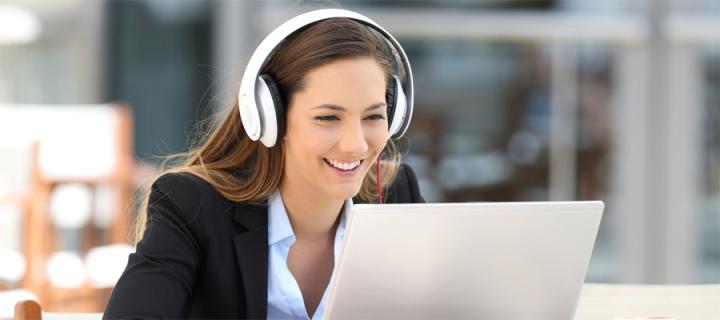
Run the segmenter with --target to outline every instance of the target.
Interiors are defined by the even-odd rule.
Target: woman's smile
[[[349,177],[353,176],[359,172],[362,164],[364,163],[364,159],[357,160],[351,161],[345,161],[323,158],[323,160],[325,163],[333,172],[335,174],[342,177]]]

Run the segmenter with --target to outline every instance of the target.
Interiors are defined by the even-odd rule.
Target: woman
[[[198,147],[184,155],[186,161],[155,180],[137,225],[137,252],[130,256],[126,269],[110,297],[104,317],[109,319],[142,317],[159,318],[230,318],[321,319],[327,297],[327,290],[344,232],[346,215],[354,202],[422,202],[414,174],[408,166],[402,165],[389,137],[403,135],[411,114],[412,97],[405,98],[402,85],[393,74],[394,54],[398,54],[375,27],[346,17],[357,17],[355,13],[342,10],[320,10],[291,19],[273,33],[294,21],[296,30],[279,40],[265,58],[260,54],[273,34],[257,49],[246,71],[240,92],[240,113],[234,105],[220,125],[209,134]],[[257,101],[247,99],[248,82],[261,87],[259,92]],[[412,90],[411,74],[406,59],[398,63],[407,66],[408,90]],[[267,109],[268,100],[261,97],[269,94],[275,109]],[[252,65],[258,65],[258,75],[253,74]],[[253,112],[262,113],[262,117],[254,117]]]

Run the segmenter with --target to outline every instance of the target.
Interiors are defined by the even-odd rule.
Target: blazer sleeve
[[[183,318],[187,316],[189,302],[196,273],[202,258],[199,244],[193,226],[199,220],[180,209],[176,200],[180,197],[192,198],[192,187],[182,181],[182,177],[177,174],[166,174],[159,178],[152,186],[147,212],[148,216],[145,233],[142,240],[138,243],[136,252],[130,255],[126,269],[113,290],[102,319],[145,318]]]
[[[419,188],[417,178],[412,168],[406,164],[401,164],[398,170],[397,175],[391,186],[387,189],[388,195],[384,197],[387,203],[426,203],[422,196]]]

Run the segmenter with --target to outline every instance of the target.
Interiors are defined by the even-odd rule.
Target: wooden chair
[[[39,303],[32,300],[19,301],[15,306],[14,320],[98,320],[102,319],[102,313],[51,313],[43,312]]]
[[[696,285],[635,285],[613,284],[584,284],[574,320],[642,319],[648,318],[653,319],[701,320],[720,319],[720,284]]]
[[[56,242],[58,232],[51,214],[51,204],[56,191],[70,185],[86,188],[94,196],[99,194],[99,190],[108,189],[113,205],[105,210],[111,218],[108,226],[100,228],[93,223],[88,223],[81,227],[82,239],[79,255],[83,256],[94,247],[109,244],[128,244],[131,218],[128,213],[134,190],[132,144],[132,114],[128,107],[120,104],[100,105],[14,105],[0,104],[0,136],[31,137],[38,141],[39,147],[33,174],[35,178],[29,213],[25,220],[23,249],[27,262],[27,269],[22,286],[35,294],[46,309],[53,312],[70,310],[86,312],[103,310],[111,287],[100,287],[87,280],[80,287],[64,288],[53,285],[48,275],[48,259],[59,249]],[[93,210],[98,207],[94,197],[92,204]]]

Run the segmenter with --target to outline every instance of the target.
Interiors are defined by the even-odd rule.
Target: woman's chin
[[[327,190],[328,196],[334,199],[343,200],[355,197],[359,192],[362,184],[352,184],[346,183],[348,184],[341,184]]]

